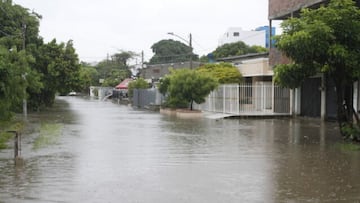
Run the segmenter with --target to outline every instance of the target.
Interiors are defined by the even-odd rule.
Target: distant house
[[[312,117],[319,117],[323,119],[335,119],[337,115],[336,88],[333,79],[323,74],[319,74],[307,79],[302,86],[294,91],[292,96],[294,101],[294,113],[298,115]],[[291,0],[293,1],[285,0],[269,0],[269,26],[272,27],[272,21],[285,20],[291,17],[298,17],[302,8],[317,8],[328,3],[330,0]],[[278,64],[285,64],[291,61],[275,48],[271,46],[269,58],[270,67],[273,67]],[[354,106],[355,111],[359,111],[360,107],[360,89],[359,82],[354,82]],[[360,5],[360,0],[354,0],[359,7]]]
[[[122,90],[126,90],[128,89],[128,85],[132,80],[131,78],[127,78],[125,79],[115,87],[115,89]]]
[[[156,81],[168,74],[170,73],[170,68],[176,69],[189,68],[190,68],[190,62],[178,62],[176,63],[158,64],[146,65],[146,67],[140,70],[140,77],[144,78],[145,79],[152,80]],[[200,66],[200,62],[192,62],[193,67],[194,69]]]
[[[266,82],[270,84],[272,84],[273,76],[273,70],[270,68],[269,63],[269,54],[270,53],[267,52],[263,53],[256,53],[237,56],[235,56],[223,58],[218,59],[219,62],[225,62],[230,63],[237,67],[244,78],[246,84],[247,83],[255,84],[259,82]]]
[[[271,45],[268,44],[270,37],[270,36],[275,34],[275,28],[271,28],[271,35],[270,33],[269,26],[263,26],[250,31],[244,30],[242,28],[238,27],[231,27],[220,37],[218,45],[221,46],[225,44],[231,43],[235,43],[241,41],[250,46],[254,46],[255,45],[267,48]]]
[[[309,117],[321,117],[323,120],[328,119],[335,119],[337,115],[336,110],[337,106],[336,101],[336,89],[332,79],[323,74],[319,74],[306,80],[302,86],[293,91],[294,110],[293,114]],[[328,0],[294,0],[290,1],[286,0],[269,0],[269,25],[271,28],[273,20],[284,20],[289,18],[298,16],[302,8],[316,8],[329,2]],[[270,50],[269,61],[271,69],[278,64],[285,64],[291,61],[275,48],[271,46]],[[356,104],[358,99],[358,94],[356,90],[354,100],[356,99]],[[359,89],[356,82],[354,89]],[[358,105],[354,108],[357,109]],[[359,0],[356,2],[359,4]]]
[[[237,67],[244,78],[244,84],[221,85],[218,90],[211,93],[204,104],[196,106],[197,109],[208,111],[226,113],[236,115],[257,115],[261,116],[270,115],[290,115],[292,111],[290,93],[290,89],[278,87],[273,83],[273,71],[269,65],[269,53],[261,53],[249,54],[218,59],[219,62],[225,62],[230,63]]]

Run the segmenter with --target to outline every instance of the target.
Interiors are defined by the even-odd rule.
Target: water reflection
[[[336,124],[324,123],[314,120],[271,119],[259,120],[246,119],[234,120],[212,120],[208,119],[190,120],[178,119],[153,112],[135,110],[127,106],[73,97],[58,98],[55,108],[50,112],[28,116],[34,129],[42,122],[62,123],[65,127],[58,143],[35,151],[31,146],[37,135],[37,130],[29,131],[23,142],[23,155],[26,161],[26,167],[17,169],[13,165],[11,149],[0,152],[0,202],[188,202],[293,202],[354,201],[360,199],[359,152],[345,152],[338,148],[339,137]]]

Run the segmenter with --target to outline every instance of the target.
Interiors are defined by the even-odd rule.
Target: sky
[[[206,55],[217,48],[219,38],[231,27],[240,27],[244,30],[252,30],[260,26],[269,25],[268,16],[268,0],[224,0],[220,1],[200,0],[78,0],[14,0],[12,1],[43,16],[40,22],[40,35],[47,43],[55,38],[59,42],[65,42],[72,40],[80,60],[86,62],[92,62],[104,60],[107,56],[123,51],[131,51],[139,54],[144,51],[145,62],[153,56],[151,46],[162,39],[182,40],[166,33],[172,32],[188,40],[191,32],[194,52],[199,55]]]

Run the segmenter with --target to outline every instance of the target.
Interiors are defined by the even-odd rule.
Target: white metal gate
[[[273,86],[271,82],[270,83],[264,82],[260,82],[254,85],[250,84],[232,85],[222,85],[216,90],[210,93],[206,100],[203,104],[195,104],[193,108],[200,110],[212,112],[233,114],[250,113],[277,113],[276,110],[274,109],[281,109],[281,112],[277,112],[280,113],[290,113],[290,90],[286,88],[282,88],[277,86]],[[279,100],[283,102],[275,102]]]

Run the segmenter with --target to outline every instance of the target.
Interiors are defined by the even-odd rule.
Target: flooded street
[[[59,124],[62,133],[54,143],[38,147],[34,147],[34,141],[40,133],[36,130],[30,130],[27,135],[23,135],[22,146],[22,155],[26,163],[25,167],[19,168],[14,167],[13,148],[0,151],[0,203],[39,202],[157,202],[343,202],[360,202],[360,151],[345,150],[335,123],[322,123],[317,120],[265,119],[209,119],[189,120],[177,119],[154,112],[135,110],[128,106],[77,97],[59,97],[53,111],[29,116],[29,123],[37,130],[42,123]]]

